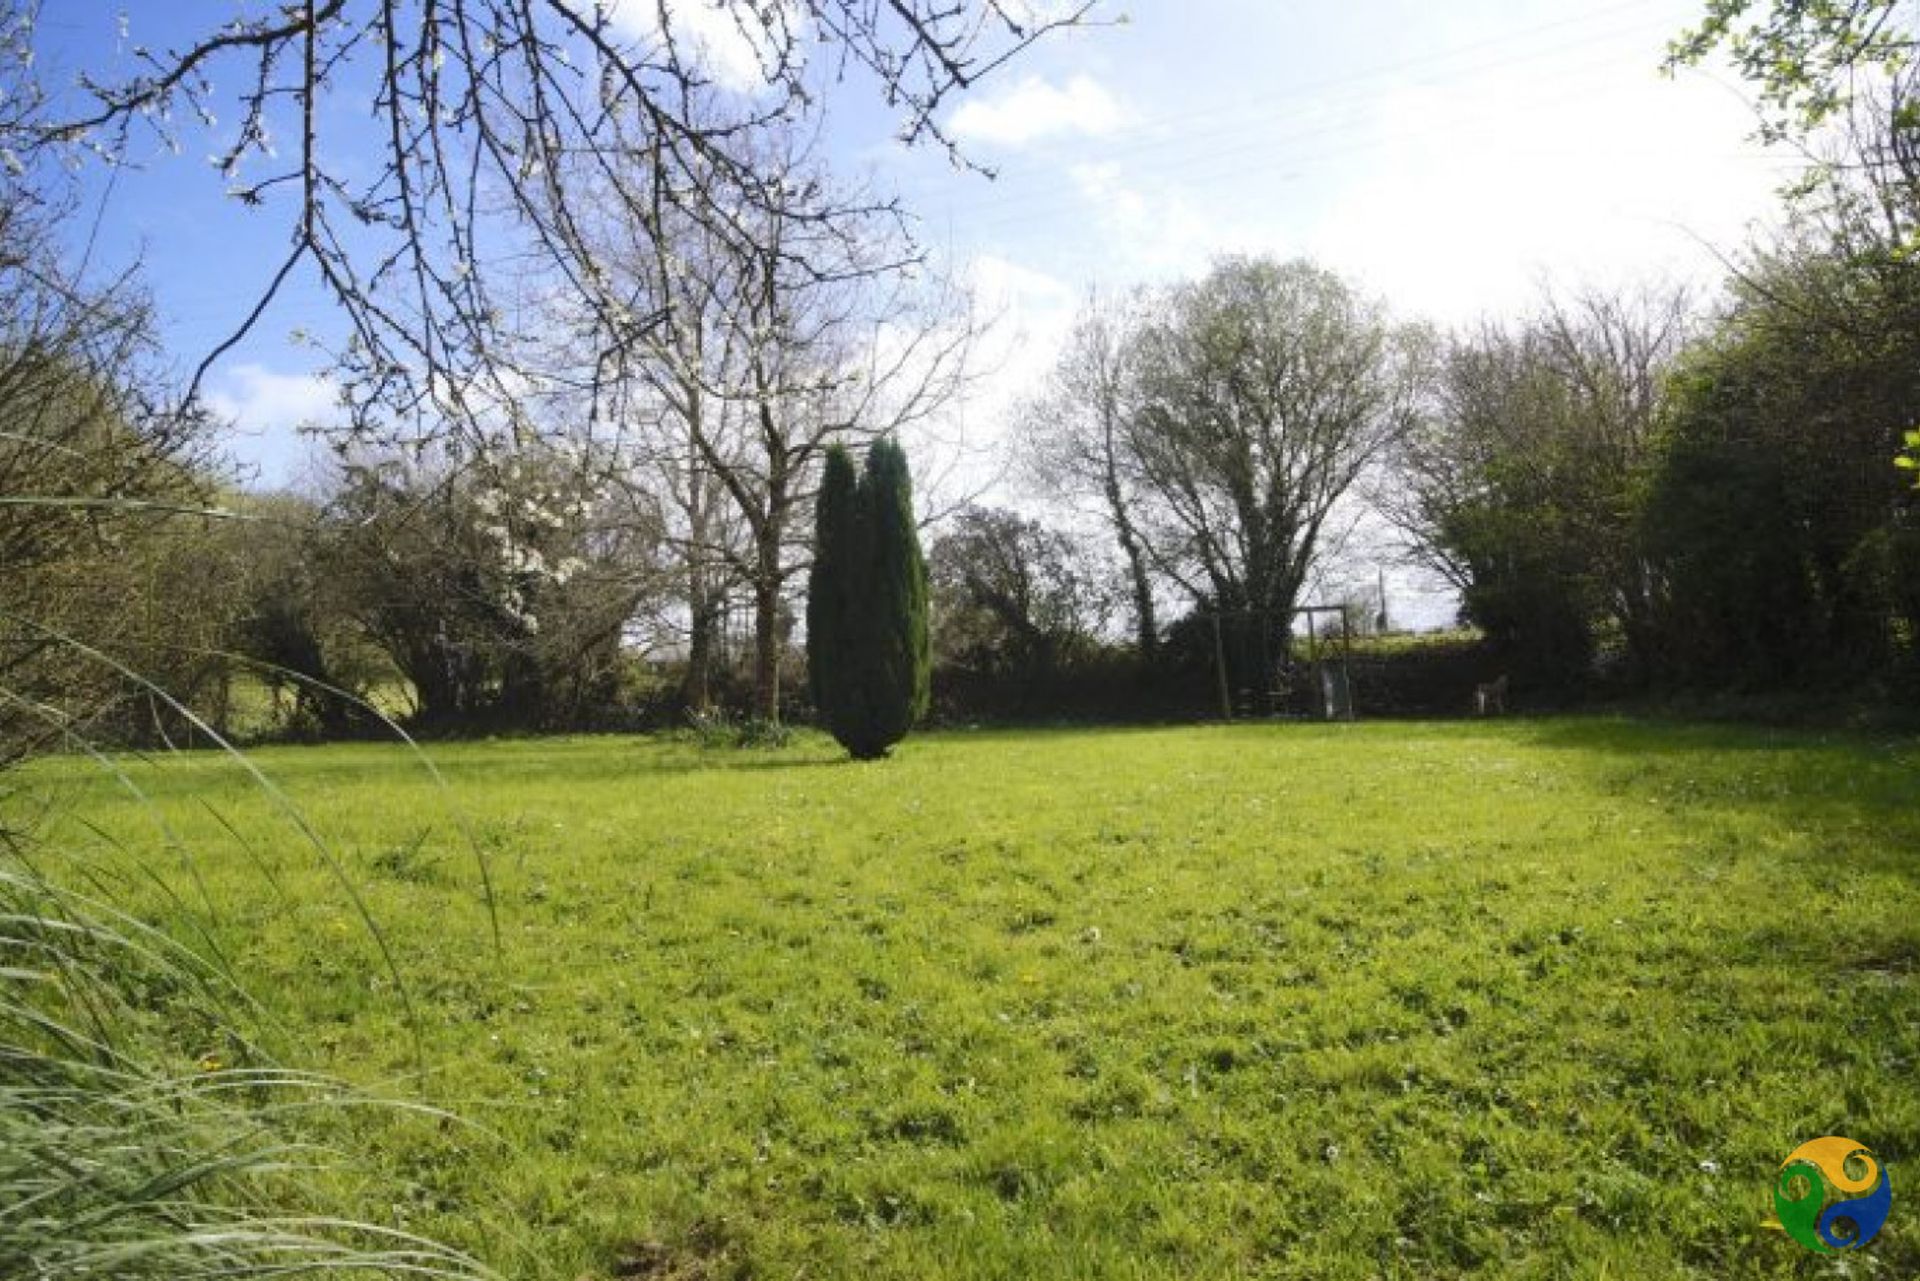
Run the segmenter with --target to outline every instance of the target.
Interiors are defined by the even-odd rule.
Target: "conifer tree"
[[[927,566],[919,543],[911,493],[911,478],[905,454],[892,439],[880,439],[870,449],[862,489],[865,518],[870,521],[874,579],[870,601],[862,614],[871,630],[871,662],[878,694],[873,711],[877,730],[887,746],[899,740],[927,709],[930,693],[930,661]]]
[[[837,445],[828,449],[816,510],[816,528],[807,602],[807,640],[809,684],[812,700],[823,723],[833,727],[838,710],[848,706],[848,673],[854,656],[847,625],[857,603],[856,577],[858,520],[858,479],[851,457],[845,448]]]
[[[927,574],[912,510],[911,479],[903,450],[884,437],[870,448],[864,472],[856,484],[851,461],[843,449],[830,452],[817,509],[815,552],[808,607],[810,681],[819,715],[837,740],[857,759],[882,758],[927,708],[930,676]]]

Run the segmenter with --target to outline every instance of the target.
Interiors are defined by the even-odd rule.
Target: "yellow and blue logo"
[[[1774,1186],[1775,1209],[1782,1227],[1800,1244],[1815,1252],[1828,1253],[1857,1248],[1869,1241],[1882,1229],[1891,1207],[1891,1181],[1882,1163],[1863,1145],[1845,1137],[1829,1136],[1808,1141],[1794,1150],[1781,1165]]]

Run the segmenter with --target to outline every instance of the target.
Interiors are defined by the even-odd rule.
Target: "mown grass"
[[[394,949],[418,1019],[420,1051],[374,945],[312,852],[231,764],[201,753],[129,767],[147,805],[79,761],[43,763],[27,775],[93,866],[145,864],[180,894],[126,882],[177,930],[206,928],[280,1022],[295,1061],[452,1107],[486,1134],[374,1109],[331,1122],[367,1160],[339,1191],[344,1208],[469,1248],[508,1275],[532,1277],[1826,1276],[1833,1268],[1769,1228],[1771,1175],[1791,1147],[1826,1132],[1863,1140],[1893,1166],[1895,1215],[1851,1274],[1902,1278],[1920,1272],[1909,1163],[1920,1148],[1920,743],[1733,728],[1571,719],[1452,724],[926,734],[880,765],[852,765],[817,737],[776,752],[706,752],[686,743],[625,737],[436,747],[444,791],[400,749],[359,745],[256,753],[350,868]],[[503,940],[496,951],[472,845],[490,857]]]

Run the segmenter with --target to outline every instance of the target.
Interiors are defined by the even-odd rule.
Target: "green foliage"
[[[1920,473],[1920,430],[1916,429],[1904,432],[1904,452],[1896,456],[1894,460],[1895,466],[1900,469]],[[1916,488],[1920,488],[1920,474],[1915,477]]]
[[[715,750],[722,749],[757,748],[774,749],[786,747],[793,741],[792,729],[783,723],[750,716],[738,716],[722,708],[715,707],[688,713],[688,728],[694,741],[704,748]]]
[[[398,684],[398,671],[353,622],[336,578],[326,572],[335,535],[317,504],[290,494],[238,495],[229,502],[239,518],[220,531],[225,561],[235,567],[231,590],[235,618],[229,646],[243,661],[244,675],[258,681],[270,695],[272,714],[265,729],[289,737],[345,738],[376,723],[364,706],[381,686]]]
[[[1775,685],[1801,678],[1822,657],[1820,646],[1807,642],[1818,608],[1801,524],[1793,517],[1796,501],[1787,468],[1774,453],[1734,444],[1678,440],[1668,454],[1646,515],[1647,543],[1663,568],[1667,585],[1665,675],[1685,684]]]
[[[5,577],[0,623],[0,761],[64,735],[75,725],[179,729],[178,723],[139,700],[117,672],[57,642],[56,635],[83,636],[109,647],[189,700],[213,693],[222,673],[206,651],[219,645],[230,620],[225,557],[217,556],[204,513],[218,504],[205,467],[209,424],[172,406],[148,304],[130,275],[99,288],[85,273],[67,271],[57,210],[12,175],[0,174],[0,497],[0,563]],[[0,50],[0,113],[18,109],[18,49]],[[0,29],[19,19],[0,8]]]
[[[1670,45],[1668,67],[1699,64],[1715,51],[1725,52],[1742,76],[1759,87],[1765,112],[1763,135],[1772,140],[1811,131],[1850,105],[1857,86],[1872,70],[1890,74],[1912,63],[1916,9],[1910,0],[1707,0],[1704,18]]]
[[[1639,506],[1653,458],[1664,376],[1687,331],[1686,299],[1678,294],[1588,294],[1548,301],[1540,314],[1512,328],[1488,326],[1453,341],[1441,368],[1435,412],[1400,443],[1401,484],[1386,500],[1388,513],[1419,540],[1428,561],[1459,588],[1466,617],[1483,629],[1512,670],[1556,683],[1577,681],[1588,673],[1602,632],[1621,635],[1637,668],[1648,667],[1654,590],[1639,543]]]
[[[1592,560],[1593,545],[1580,539],[1566,513],[1545,499],[1525,503],[1508,494],[1503,500],[1469,503],[1453,513],[1443,528],[1450,545],[1476,568],[1473,577],[1460,593],[1464,615],[1487,635],[1508,663],[1527,676],[1558,682],[1577,682],[1592,665],[1601,597]]]
[[[818,713],[835,737],[859,760],[883,757],[927,710],[930,688],[927,569],[919,544],[906,456],[896,443],[884,437],[871,445],[863,474],[854,483],[851,459],[842,448],[830,451],[817,510],[815,552],[808,603],[810,676]]]
[[[1293,614],[1334,510],[1365,470],[1415,418],[1432,341],[1425,331],[1392,323],[1384,304],[1312,262],[1235,256],[1221,259],[1200,279],[1171,290],[1153,308],[1131,340],[1124,469],[1143,490],[1137,514],[1155,565],[1181,587],[1198,611],[1228,614],[1227,679],[1235,689],[1266,691],[1289,650]]]
[[[816,508],[816,529],[807,600],[808,672],[812,701],[824,720],[832,709],[848,707],[854,699],[856,637],[852,626],[859,604],[859,587],[866,523],[861,514],[859,478],[851,456],[844,446],[835,445],[827,450]]]
[[[888,743],[898,741],[927,709],[930,685],[929,595],[927,569],[918,536],[917,517],[913,507],[911,475],[904,451],[888,437],[870,447],[863,484],[874,558],[873,594],[866,615],[872,628],[872,659],[888,697],[877,704],[880,736]]]
[[[823,735],[776,753],[711,753],[673,739],[512,740],[435,749],[457,805],[496,858],[508,952],[493,955],[485,907],[459,877],[383,874],[375,861],[422,838],[419,867],[455,867],[465,848],[436,789],[391,746],[266,749],[256,759],[296,797],[325,797],[316,819],[351,861],[421,996],[433,1096],[467,1101],[499,1142],[378,1111],[353,1119],[348,1209],[451,1241],[527,1281],[623,1276],[887,1278],[1565,1277],[1753,1281],[1810,1273],[1798,1245],[1763,1228],[1769,1182],[1788,1150],[1820,1132],[1851,1133],[1890,1158],[1920,1150],[1920,880],[1920,745],[1913,738],[1534,717],[1510,722],[926,734],[885,769],[849,769]],[[279,838],[284,822],[226,766],[195,755],[127,766],[228,909],[215,934],[316,1067],[378,1081],[413,1069],[389,993],[374,990],[369,949],[331,899],[324,872]],[[27,778],[73,799],[75,839],[118,838],[132,864],[169,867],[156,818],[79,762],[43,761]],[[1920,1240],[1898,1221],[1862,1255],[1877,1276],[1920,1276]],[[173,922],[188,914],[139,877],[151,912]],[[284,897],[263,884],[248,846],[285,882]]]
[[[941,665],[983,675],[1000,675],[1032,687],[1044,687],[1064,666],[1097,649],[1100,633],[1120,605],[1109,567],[1092,560],[1073,538],[1013,511],[970,504],[955,514],[949,531],[931,549],[928,568],[934,607],[933,649]]]
[[[1664,458],[1650,493],[1646,550],[1667,578],[1663,647],[1675,671],[1687,679],[1739,684],[1860,675],[1884,665],[1898,639],[1895,623],[1910,607],[1894,566],[1915,517],[1913,501],[1887,460],[1920,410],[1920,263],[1877,254],[1854,255],[1815,246],[1761,259],[1715,334],[1692,353],[1675,381]]]

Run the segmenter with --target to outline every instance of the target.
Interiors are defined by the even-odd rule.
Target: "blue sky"
[[[1753,113],[1730,76],[1693,72],[1668,80],[1658,69],[1665,41],[1695,17],[1700,1],[1370,0],[1341,5],[1255,0],[1117,0],[1105,12],[1126,20],[1054,38],[989,78],[946,112],[943,122],[996,179],[956,170],[937,149],[908,152],[890,141],[896,121],[857,84],[833,99],[827,150],[834,163],[901,194],[922,220],[924,239],[972,282],[1001,323],[985,357],[997,371],[965,413],[976,440],[1003,433],[1006,410],[1039,377],[1085,289],[1180,278],[1225,251],[1312,256],[1387,298],[1401,314],[1449,325],[1525,309],[1543,284],[1718,279],[1716,257],[1773,214],[1787,158],[1767,158],[1749,138]],[[205,161],[216,135],[188,133],[178,158],[155,149],[114,180],[99,222],[106,259],[144,255],[172,346],[191,364],[243,316],[286,249],[287,209],[242,209]],[[268,485],[296,477],[307,449],[292,429],[330,409],[316,354],[289,341],[291,331],[336,332],[331,306],[307,278],[281,298],[258,334],[225,359],[211,386],[238,426],[233,450]],[[68,0],[47,7],[43,59],[55,77],[130,68],[130,44],[169,45],[236,12],[234,0],[151,1],[127,9],[128,41],[119,36],[120,5]],[[363,105],[346,95],[324,106],[341,148],[372,144]],[[722,81],[739,70],[739,56],[716,38],[710,60]],[[689,26],[703,26],[703,0],[684,0]]]

